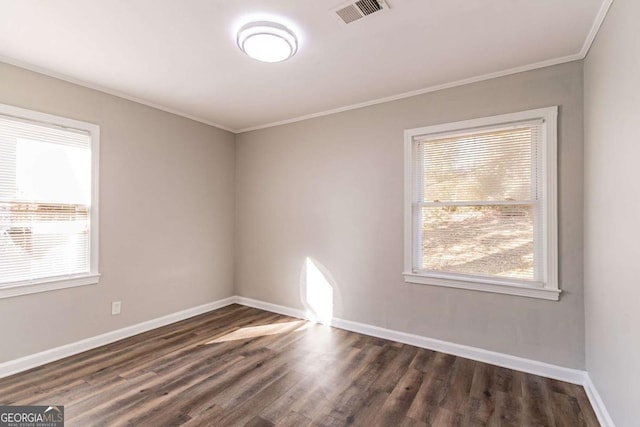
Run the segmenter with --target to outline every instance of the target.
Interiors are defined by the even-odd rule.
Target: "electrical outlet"
[[[113,315],[117,315],[121,313],[122,303],[121,301],[114,301],[113,303],[112,301],[111,314]]]

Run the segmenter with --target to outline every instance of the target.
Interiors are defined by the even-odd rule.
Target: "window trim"
[[[404,230],[404,280],[408,283],[423,284],[504,294],[537,298],[558,301],[561,291],[558,285],[557,178],[557,124],[558,106],[550,107],[455,122],[404,130],[405,225]],[[414,184],[413,161],[414,157],[413,138],[431,134],[467,132],[482,128],[501,126],[540,119],[545,121],[542,146],[545,171],[542,178],[546,208],[543,220],[543,234],[542,251],[545,262],[542,271],[542,282],[527,282],[515,280],[459,274],[418,271],[414,271],[415,245],[416,237],[413,232],[414,220],[413,215],[413,188]]]
[[[89,132],[91,140],[91,192],[90,225],[90,245],[89,249],[90,271],[86,273],[57,276],[0,284],[0,299],[73,287],[97,284],[100,278],[99,265],[99,153],[100,127],[95,124],[18,107],[4,104],[0,104],[0,114],[18,119],[42,123],[47,125],[84,131]]]

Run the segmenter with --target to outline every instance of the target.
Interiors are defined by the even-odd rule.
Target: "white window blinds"
[[[417,136],[413,138],[414,201],[412,205],[414,221],[414,271],[422,271],[534,281],[540,280],[541,271],[543,232],[541,217],[544,211],[544,202],[541,189],[544,165],[542,153],[543,120],[451,133]]]
[[[0,286],[49,278],[65,277],[91,272],[91,245],[90,241],[92,186],[91,134],[87,131],[70,129],[0,114]]]

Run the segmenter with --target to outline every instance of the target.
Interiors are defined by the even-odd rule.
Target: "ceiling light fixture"
[[[272,22],[263,21],[249,23],[245,25],[238,31],[237,38],[237,43],[240,49],[250,57],[259,61],[272,63],[283,61],[291,57],[296,53],[298,45],[296,36],[293,32],[283,25]]]

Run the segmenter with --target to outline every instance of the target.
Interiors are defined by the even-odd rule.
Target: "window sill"
[[[99,281],[100,273],[88,273],[85,274],[52,278],[47,278],[28,281],[10,283],[0,286],[0,299],[9,298],[24,295],[45,292],[62,289],[81,286],[97,284]]]
[[[464,289],[487,292],[504,294],[527,297],[549,300],[558,301],[561,290],[545,288],[537,286],[503,283],[496,281],[487,280],[479,281],[472,281],[440,277],[430,276],[414,273],[403,273],[405,282],[412,283]]]

